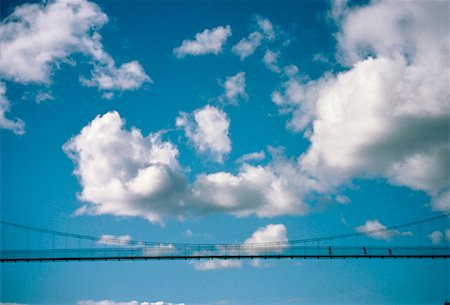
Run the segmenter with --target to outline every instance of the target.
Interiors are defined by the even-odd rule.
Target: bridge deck
[[[28,262],[89,261],[154,260],[194,260],[217,259],[223,260],[242,259],[363,259],[450,259],[450,247],[394,247],[390,248],[384,247],[357,247],[353,246],[341,247],[302,247],[290,245],[282,248],[278,246],[274,247],[254,248],[235,246],[207,248],[190,248],[176,249],[166,245],[161,247],[125,248],[108,248],[72,249],[26,250],[6,250],[0,251],[0,262]]]

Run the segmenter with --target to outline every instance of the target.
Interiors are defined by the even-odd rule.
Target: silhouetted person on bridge
[[[367,255],[367,252],[366,247],[363,247],[364,255]]]
[[[391,255],[392,255],[392,251],[389,247],[388,249],[388,254]]]
[[[332,255],[332,253],[331,246],[328,247],[328,251],[329,253],[327,254]]]

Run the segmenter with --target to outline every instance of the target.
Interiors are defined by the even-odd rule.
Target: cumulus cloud
[[[144,217],[150,221],[162,223],[166,217],[183,218],[190,215],[205,215],[213,213],[224,213],[240,217],[251,215],[262,217],[271,217],[279,215],[303,215],[310,209],[303,199],[310,190],[321,191],[319,183],[300,172],[297,162],[285,158],[281,151],[271,148],[272,161],[264,166],[253,166],[243,162],[237,173],[219,172],[197,175],[192,183],[188,183],[186,176],[178,162],[178,149],[170,142],[161,140],[161,132],[144,136],[137,128],[125,129],[125,122],[117,112],[109,112],[98,116],[63,146],[64,151],[73,161],[75,165],[74,173],[78,178],[82,188],[78,198],[87,204],[78,209],[77,214],[128,216]],[[199,130],[196,134],[205,133]]]
[[[242,38],[237,44],[232,47],[232,52],[240,57],[241,60],[243,60],[247,57],[252,55],[262,43],[265,40],[273,40],[276,35],[273,25],[269,19],[258,16],[255,19],[257,30],[251,33],[246,37]]]
[[[25,133],[25,125],[23,121],[19,119],[17,119],[13,120],[6,117],[6,112],[7,114],[10,110],[10,103],[6,96],[6,87],[4,83],[0,82],[0,128],[7,129],[12,131],[16,134],[20,135]]]
[[[244,163],[240,168],[237,174],[233,174],[226,172],[218,172],[210,174],[199,174],[192,186],[191,199],[200,211],[218,212],[230,214],[239,217],[254,215],[261,217],[271,217],[279,215],[300,215],[305,214],[309,211],[309,207],[303,200],[305,194],[314,190],[319,190],[316,182],[300,172],[297,165],[281,156],[277,156],[267,166],[254,166]]]
[[[134,90],[140,88],[144,83],[153,81],[146,75],[142,66],[137,61],[133,61],[128,63],[123,64],[118,68],[115,67],[113,63],[111,63],[106,66],[101,66],[97,65],[92,72],[92,79],[89,80],[82,78],[82,83],[88,86],[95,86],[102,90]]]
[[[215,107],[207,105],[207,106],[196,110],[191,114],[182,112],[176,120],[176,126],[184,129],[186,137],[190,140],[198,152],[209,154],[212,158],[218,162],[222,162],[224,155],[228,154],[231,150],[231,141],[229,137],[229,127],[230,123],[228,117],[225,112]]]
[[[236,249],[240,248],[242,252],[249,255],[270,254],[279,253],[288,247],[287,228],[282,224],[269,224],[264,227],[259,228],[247,239],[241,244],[236,244]],[[242,262],[238,260],[233,260],[213,259],[215,260],[210,260],[194,263],[195,269],[201,271],[221,269],[239,268],[242,267]],[[221,249],[220,246],[216,246],[218,251],[222,250],[229,255],[229,252],[234,250],[226,249]],[[259,267],[260,265],[257,259],[250,264],[254,267]]]
[[[101,42],[101,36],[98,31],[109,19],[96,4],[85,0],[64,1],[56,0],[43,5],[35,4],[26,4],[16,8],[13,13],[4,20],[0,26],[0,74],[2,78],[21,83],[49,83],[52,71],[63,63],[69,62],[71,54],[80,53],[88,57],[95,62],[103,72],[113,79],[131,76],[136,83],[132,86],[122,84],[121,80],[112,81],[114,89],[125,90],[136,87],[149,80],[141,66],[134,61],[123,65],[119,68],[115,68],[114,61],[104,48]],[[103,89],[102,84],[98,83],[99,89]]]
[[[186,179],[178,163],[178,150],[172,143],[162,141],[159,134],[151,134],[145,137],[135,127],[128,131],[124,128],[125,122],[117,112],[109,112],[101,116],[98,116],[77,135],[68,141],[63,148],[66,153],[74,162],[76,167],[74,173],[78,178],[82,187],[82,191],[79,195],[80,200],[91,203],[79,209],[78,213],[84,213],[97,215],[104,214],[110,214],[118,216],[142,216],[153,222],[159,222],[165,215],[180,215],[184,209],[182,199],[187,183]]]
[[[439,231],[434,231],[428,235],[429,239],[431,240],[433,244],[440,244],[443,238],[443,234]]]
[[[256,246],[259,244],[276,243],[280,242],[279,250],[284,250],[288,245],[284,242],[288,241],[287,235],[287,231],[286,227],[282,224],[270,224],[263,227],[259,228],[254,232],[250,238],[246,239],[242,246],[249,248],[252,246]]]
[[[95,3],[84,0],[76,0],[70,1],[57,0],[46,2],[42,4],[25,4],[16,8],[12,13],[0,23],[0,79],[25,84],[50,84],[53,72],[62,65],[74,62],[73,55],[80,54],[88,58],[93,64],[92,79],[81,77],[83,85],[94,86],[101,90],[133,90],[138,88],[143,84],[151,81],[140,64],[136,61],[126,63],[117,68],[113,59],[104,49],[99,31],[108,20],[108,18]],[[0,113],[1,123],[0,127],[10,129],[19,134],[24,132],[22,120],[14,122],[4,118],[4,113],[9,110],[9,103],[5,102],[4,91],[4,83],[2,86]],[[47,99],[52,99],[50,95],[37,94],[35,99],[38,103]]]
[[[244,162],[236,174],[225,172],[217,172],[209,174],[199,174],[190,185],[178,162],[178,150],[172,143],[163,141],[159,133],[143,136],[138,129],[132,128],[129,132],[125,127],[125,122],[117,112],[110,112],[98,116],[77,135],[70,139],[62,148],[75,164],[74,174],[79,178],[82,189],[79,195],[80,200],[87,203],[77,210],[78,214],[129,216],[143,217],[152,222],[162,222],[167,217],[184,217],[190,214],[205,215],[212,213],[225,213],[240,217],[251,215],[262,217],[271,217],[279,215],[300,215],[308,212],[309,206],[303,201],[304,195],[313,190],[320,191],[320,185],[314,180],[301,173],[296,163],[283,157],[281,153],[272,149],[272,161],[264,166],[252,166]],[[195,132],[200,135],[203,130]]]
[[[77,305],[185,305],[185,303],[171,303],[162,301],[152,302],[140,302],[133,300],[134,301],[124,302],[118,302],[107,300],[98,301],[90,300],[82,300],[77,302]]]
[[[295,66],[289,66],[283,70],[287,79],[278,90],[275,90],[272,94],[272,100],[279,108],[280,113],[285,114],[291,114],[292,118],[287,122],[286,127],[291,130],[298,132],[306,129],[316,117],[316,106],[319,94],[328,84],[328,77],[326,76],[319,80],[308,80],[299,76],[298,73],[298,68]]]
[[[354,229],[358,232],[377,231],[368,235],[370,237],[375,239],[391,241],[394,237],[403,236],[408,236],[412,235],[412,233],[408,231],[404,232],[400,232],[396,230],[388,230],[386,226],[379,222],[380,221],[376,219],[374,220],[367,220],[364,225],[359,226]]]
[[[225,89],[225,93],[219,99],[225,102],[227,102],[233,105],[237,105],[240,98],[241,99],[247,99],[248,96],[246,92],[246,80],[244,72],[239,72],[233,76],[227,77],[225,82],[221,85]]]
[[[290,113],[292,117],[286,126],[295,131],[308,131],[304,134],[312,141],[308,151],[300,157],[299,162],[302,169],[330,186],[338,186],[356,177],[370,178],[383,177],[393,184],[427,192],[432,199],[433,209],[444,211],[450,209],[450,150],[448,141],[450,134],[449,85],[449,21],[447,13],[450,4],[442,2],[421,2],[407,3],[395,1],[378,1],[368,5],[351,8],[340,8],[340,16],[336,18],[340,30],[337,34],[339,60],[348,68],[336,74],[327,73],[317,80],[309,80],[293,73],[289,74],[281,89],[274,92],[272,98],[283,113]]]
[[[206,29],[202,32],[196,34],[194,40],[184,40],[181,45],[173,50],[176,57],[181,58],[185,57],[187,55],[191,55],[195,56],[207,54],[219,54],[222,50],[223,45],[225,44],[227,40],[232,34],[230,26],[221,26],[211,29]]]

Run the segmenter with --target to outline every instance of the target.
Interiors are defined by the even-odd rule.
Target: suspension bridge
[[[139,241],[112,237],[100,237],[56,231],[4,221],[0,221],[0,246],[0,262],[45,262],[98,261],[147,260],[195,260],[286,259],[450,259],[450,242],[448,220],[450,213],[445,213],[433,217],[367,231],[286,241],[262,243],[220,243],[208,244],[174,243],[147,241]],[[432,242],[427,234],[438,221],[440,229],[447,230],[439,234],[439,243]],[[393,239],[401,241],[393,243]]]

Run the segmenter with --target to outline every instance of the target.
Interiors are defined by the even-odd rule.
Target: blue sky
[[[98,236],[111,235],[127,239],[191,243],[232,243],[290,240],[374,229],[441,214],[450,210],[449,16],[449,2],[351,1],[92,1],[85,0],[36,2],[1,1],[0,54],[1,219],[54,230]],[[157,305],[182,304],[442,304],[450,297],[448,261],[332,261],[275,261],[255,266],[249,263],[127,262],[31,264],[1,264],[1,304]],[[425,228],[358,239],[360,243],[408,244],[413,238],[424,245],[449,244],[450,226],[445,220]]]

